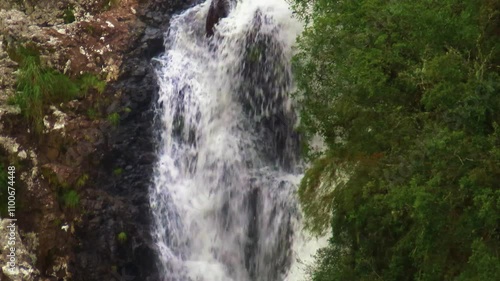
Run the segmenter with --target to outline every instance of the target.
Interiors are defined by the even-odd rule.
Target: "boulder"
[[[230,0],[212,0],[207,17],[206,22],[206,36],[209,37],[213,36],[214,32],[214,26],[219,22],[221,18],[224,18],[228,16],[230,8]]]
[[[239,76],[238,98],[249,119],[254,120],[255,129],[263,138],[262,154],[268,157],[268,161],[275,162],[277,158],[279,163],[284,169],[291,169],[299,157],[300,148],[299,141],[299,135],[294,128],[297,118],[293,105],[288,95],[292,90],[292,80],[291,69],[283,55],[283,46],[278,39],[281,27],[272,25],[272,18],[257,10],[252,21],[251,26],[242,42],[244,51],[242,61],[239,65]]]

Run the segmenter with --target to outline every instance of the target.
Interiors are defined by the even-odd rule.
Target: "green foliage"
[[[80,198],[78,194],[75,190],[67,190],[63,195],[63,199],[65,206],[72,208],[76,208],[79,204],[80,200]]]
[[[317,234],[329,229],[332,233],[329,246],[318,253],[316,265],[310,276],[314,280],[420,280],[495,280],[499,273],[500,245],[500,119],[500,41],[500,3],[496,1],[421,0],[413,1],[366,0],[360,1],[321,1],[295,0],[295,11],[309,23],[299,40],[299,51],[292,62],[299,91],[296,96],[301,107],[301,130],[307,139],[320,135],[327,146],[326,153],[318,154],[307,148],[312,165],[306,173],[299,190],[299,196],[306,218],[306,226]]]
[[[26,56],[22,61],[18,74],[17,81],[17,91],[14,97],[13,102],[19,106],[24,117],[29,123],[36,133],[40,133],[43,129],[43,110],[46,105],[69,100],[75,97],[78,93],[78,87],[66,76],[56,71],[44,68],[40,64],[39,58],[35,56]]]
[[[331,181],[335,178],[334,175],[323,175],[324,170],[330,173],[340,173],[336,167],[332,166],[333,162],[327,155],[322,158],[318,158],[308,170],[306,171],[304,179],[301,183],[298,194],[301,204],[302,210],[305,215],[305,227],[315,234],[319,235],[324,234],[330,223],[331,218],[330,211],[331,211],[334,188],[337,185]],[[341,179],[340,175],[336,178]]]
[[[79,188],[85,186],[85,185],[87,182],[89,178],[88,174],[84,174],[78,178],[76,182],[76,187]]]
[[[92,74],[83,74],[79,79],[79,83],[81,91],[81,92],[86,93],[87,93],[92,89],[96,90],[99,94],[103,93],[106,86],[106,82],[102,80],[101,80],[96,76]]]
[[[116,176],[118,176],[122,174],[123,173],[123,169],[121,168],[117,168],[113,170],[113,174]]]
[[[107,118],[107,119],[112,125],[116,127],[117,126],[119,125],[120,121],[120,117],[119,113],[115,112],[116,113],[109,114]]]
[[[10,102],[19,106],[24,117],[34,132],[38,134],[42,132],[43,128],[43,117],[45,108],[49,105],[68,101],[77,97],[82,94],[86,94],[90,89],[94,89],[102,93],[106,84],[93,75],[85,74],[78,80],[72,80],[67,76],[57,71],[42,66],[38,53],[38,49],[19,47],[10,49],[9,56],[14,60],[18,62],[20,66],[17,77],[17,92]]]
[[[63,17],[64,23],[67,24],[71,23],[75,21],[75,17],[74,12],[72,7],[68,7],[68,8],[64,10]]]
[[[87,116],[92,120],[97,120],[100,116],[99,111],[94,108],[89,108],[87,111]]]
[[[121,243],[125,243],[127,240],[127,234],[124,232],[120,232],[117,236],[118,241]]]

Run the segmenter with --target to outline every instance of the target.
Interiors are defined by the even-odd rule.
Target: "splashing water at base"
[[[220,20],[213,38],[207,39],[205,35],[205,20],[210,5],[209,1],[194,7],[173,19],[166,40],[166,53],[158,59],[157,73],[160,87],[158,109],[161,132],[158,161],[150,194],[150,201],[155,221],[154,236],[159,250],[163,280],[176,281],[198,280],[203,281],[286,281],[303,280],[305,266],[323,242],[308,238],[301,230],[301,217],[295,193],[302,169],[298,160],[298,137],[293,129],[296,117],[288,94],[293,90],[290,71],[291,47],[302,26],[291,17],[291,12],[285,0],[241,0],[234,4],[227,18]]]

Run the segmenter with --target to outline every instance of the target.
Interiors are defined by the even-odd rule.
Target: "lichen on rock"
[[[37,268],[35,266],[32,257],[36,255],[32,252],[28,251],[20,236],[16,226],[14,231],[10,230],[11,220],[7,219],[0,219],[0,246],[1,244],[0,263],[2,272],[9,280],[16,281],[36,281],[40,274]],[[11,267],[8,265],[11,260],[8,255],[12,246],[8,242],[12,232],[15,237],[15,266]]]
[[[149,60],[163,50],[163,33],[167,30],[170,17],[195,1],[126,0],[122,1],[96,0],[38,0],[34,1],[0,0],[0,159],[2,166],[16,164],[20,208],[18,212],[20,238],[24,244],[25,258],[30,263],[19,268],[21,275],[3,276],[7,280],[112,280],[125,274],[136,276],[136,280],[158,280],[155,253],[149,231],[147,179],[155,159],[152,126],[153,112],[150,106],[156,90],[153,71]],[[76,80],[88,74],[108,82],[100,90],[94,89],[69,101],[44,104],[42,119],[42,133],[38,135],[25,123],[19,107],[13,106],[7,101],[15,94],[20,63],[12,51],[21,46],[36,49],[42,66]],[[63,196],[69,189],[79,196],[79,205],[72,208],[65,205]],[[134,243],[118,243],[115,235],[124,230]],[[105,117],[111,114],[119,114],[120,124],[112,127]],[[115,176],[111,170],[122,166],[125,173]],[[25,273],[31,276],[18,277]]]

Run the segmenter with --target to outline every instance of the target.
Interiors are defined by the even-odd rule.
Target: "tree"
[[[299,41],[299,51],[294,60],[295,79],[299,89],[297,98],[301,106],[301,130],[306,138],[321,136],[327,148],[322,152],[306,150],[311,166],[301,183],[299,195],[309,229],[318,234],[330,227],[332,234],[329,246],[318,253],[316,268],[310,276],[314,280],[493,280],[500,275],[500,85],[500,1],[420,0],[416,1],[364,0],[356,1],[294,0],[294,10],[308,23]]]

